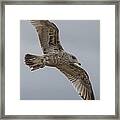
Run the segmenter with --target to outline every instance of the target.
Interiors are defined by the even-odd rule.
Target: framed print
[[[97,118],[106,119],[119,119],[119,91],[118,93],[119,85],[119,72],[118,68],[119,46],[119,1],[109,1],[45,1],[28,1],[2,2],[2,11],[1,18],[2,22],[1,27],[1,89],[1,118],[6,119],[61,119],[99,119]]]

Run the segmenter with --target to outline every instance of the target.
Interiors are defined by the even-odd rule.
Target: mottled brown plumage
[[[59,31],[55,24],[47,20],[31,20],[32,25],[34,26],[38,34],[39,40],[43,51],[43,55],[41,56],[39,56],[28,54],[25,55],[25,62],[31,69],[31,71],[47,66],[54,67],[58,68],[70,81],[77,92],[84,100],[93,100],[95,99],[94,96],[91,83],[90,82],[89,77],[85,70],[80,67],[80,63],[78,61],[76,57],[64,51],[64,50],[60,43],[59,38]]]

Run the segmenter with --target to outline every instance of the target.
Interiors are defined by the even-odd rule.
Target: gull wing
[[[85,100],[94,100],[95,98],[94,99],[94,94],[92,88],[92,86],[90,82],[89,77],[85,70],[80,67],[79,67],[74,64],[64,64],[62,65],[58,67],[57,67],[61,72],[65,74],[65,75],[71,82],[73,86],[79,95]]]
[[[32,20],[30,21],[35,28],[37,32],[41,46],[44,54],[51,53],[49,52],[54,52],[63,50],[63,49],[60,43],[59,38],[59,31],[56,25],[53,23],[47,20]]]

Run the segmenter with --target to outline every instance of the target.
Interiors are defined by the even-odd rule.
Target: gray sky
[[[24,63],[24,58],[25,54],[29,53],[37,55],[41,55],[42,53],[36,30],[34,28],[29,21],[21,20],[20,25],[20,78],[20,99],[23,100],[79,100],[81,99],[78,95],[69,81],[65,75],[55,68],[47,67],[45,67],[36,71],[31,72],[29,68]],[[62,47],[63,45],[64,50],[74,55],[75,55],[82,65],[82,68],[86,70],[89,75],[91,83],[92,83],[94,94],[95,92],[95,97],[96,99],[100,99],[100,21],[96,20],[59,20],[55,21],[51,21],[56,24],[59,29],[60,33],[60,40]]]

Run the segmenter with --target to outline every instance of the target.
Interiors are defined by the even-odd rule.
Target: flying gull
[[[79,96],[80,96],[85,100],[95,100],[94,94],[92,88],[92,86],[90,82],[89,77],[87,73],[80,65],[81,65],[75,56],[71,54],[66,52],[61,45],[59,39],[59,31],[56,25],[53,23],[47,20],[30,20],[31,24],[33,25],[37,32],[42,50],[43,50],[43,55],[37,56],[38,55],[26,54],[25,57],[25,64],[29,66],[31,68],[31,72],[40,68],[44,68],[45,66],[54,67],[55,67],[61,71],[68,79],[72,84]]]

